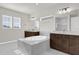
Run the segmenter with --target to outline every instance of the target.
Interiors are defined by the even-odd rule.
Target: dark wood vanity
[[[24,35],[26,35],[24,37],[36,36],[39,35],[39,32],[35,32],[29,31],[24,31]]]
[[[79,55],[79,35],[73,35],[63,34],[51,33],[50,36],[50,47],[64,52],[75,55]]]

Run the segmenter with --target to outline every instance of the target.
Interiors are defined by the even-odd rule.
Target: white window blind
[[[13,28],[21,28],[21,18],[19,17],[13,17]]]
[[[12,16],[2,15],[2,24],[3,28],[12,28]]]
[[[2,15],[2,24],[3,28],[17,28],[17,29],[21,28],[21,18],[19,17],[15,17],[4,15]]]

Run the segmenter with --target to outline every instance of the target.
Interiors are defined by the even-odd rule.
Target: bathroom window
[[[20,29],[21,27],[21,18],[19,17],[13,17],[13,28],[17,28]]]
[[[12,16],[2,15],[2,24],[3,28],[8,29],[12,28]]]
[[[4,15],[2,15],[2,25],[4,29],[13,28],[15,28],[20,29],[21,27],[21,18],[19,17],[15,17]]]

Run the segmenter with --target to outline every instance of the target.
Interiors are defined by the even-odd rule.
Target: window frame
[[[12,29],[12,16],[4,15],[2,15],[2,28],[5,29]],[[4,27],[4,25],[7,26],[9,27]],[[4,24],[7,23],[6,25]],[[6,18],[8,19],[5,19]]]
[[[13,29],[21,29],[22,25],[21,24],[21,17],[15,17],[15,16],[11,19],[13,19],[12,23]],[[15,25],[13,24],[19,24],[19,27],[18,28],[13,26]],[[14,20],[17,20],[13,18],[18,18],[19,22],[18,20],[18,23],[14,23],[17,21]]]
[[[21,17],[11,16],[6,15],[2,15],[2,28],[5,29],[21,29],[22,25],[21,24]],[[14,24],[15,24],[15,25],[14,26]]]

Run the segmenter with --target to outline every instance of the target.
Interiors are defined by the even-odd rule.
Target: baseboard
[[[13,41],[9,41],[0,43],[0,44],[4,44],[16,42],[18,40],[11,40]]]

